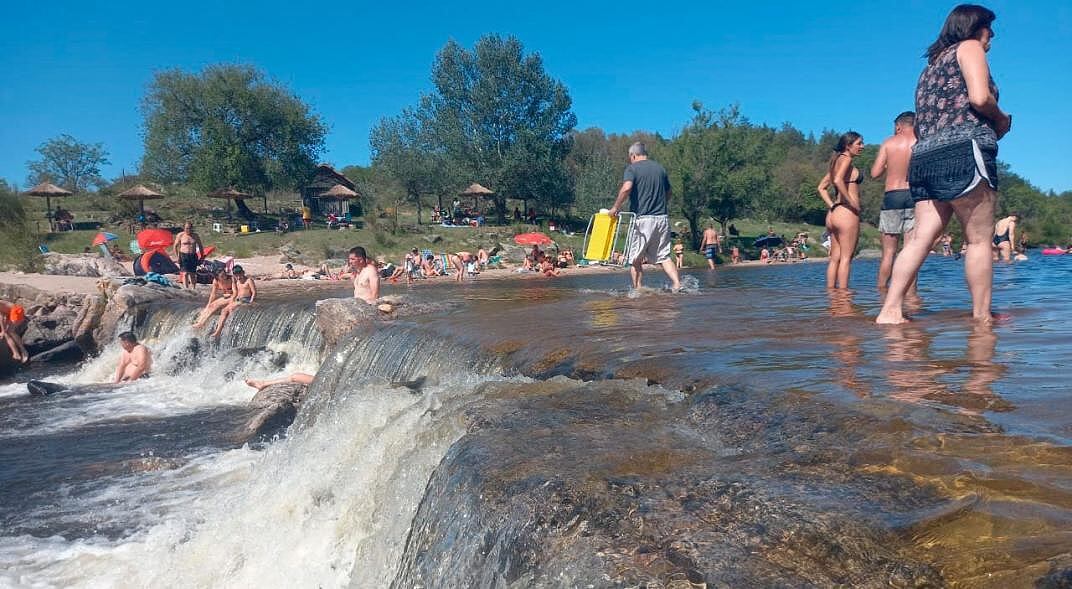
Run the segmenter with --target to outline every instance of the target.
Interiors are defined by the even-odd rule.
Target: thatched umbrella
[[[317,198],[326,198],[338,200],[350,200],[357,197],[358,193],[341,184],[336,184],[326,191],[319,193]]]
[[[47,182],[42,182],[24,193],[30,196],[46,197],[46,205],[48,212],[47,217],[49,221],[49,225],[50,231],[54,230],[54,225],[51,208],[50,199],[53,197],[63,197],[72,195],[72,192],[59,187]]]
[[[476,196],[484,197],[496,194],[493,191],[477,183],[473,183],[463,191],[460,194],[464,196]]]
[[[140,210],[143,215],[145,210],[144,203],[145,200],[163,199],[166,196],[144,186],[139,184],[119,194],[118,197],[127,200],[138,200],[140,204]]]
[[[229,221],[231,216],[230,203],[231,200],[237,201],[252,197],[252,195],[238,190],[232,186],[232,187],[221,188],[206,195],[209,197],[227,199],[227,211]]]

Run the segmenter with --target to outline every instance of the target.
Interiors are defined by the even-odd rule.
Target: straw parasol
[[[317,195],[318,198],[326,198],[338,200],[350,200],[357,197],[359,195],[355,191],[341,184],[336,184],[326,191],[322,192]]]
[[[460,194],[464,196],[489,196],[495,194],[493,191],[477,183],[473,183],[463,191]]]
[[[24,193],[29,196],[46,197],[46,205],[48,212],[47,217],[49,221],[50,232],[54,229],[54,225],[50,201],[51,197],[63,197],[72,195],[72,192],[59,187],[47,182],[42,182]]]
[[[207,197],[227,199],[227,212],[229,221],[231,216],[230,203],[231,200],[239,201],[248,198],[252,198],[252,195],[247,193],[242,192],[231,186],[232,187],[220,188],[213,192],[207,194]]]
[[[144,214],[144,200],[150,200],[161,199],[165,197],[164,195],[146,187],[146,186],[139,184],[119,194],[118,197],[127,200],[139,200],[141,213]]]

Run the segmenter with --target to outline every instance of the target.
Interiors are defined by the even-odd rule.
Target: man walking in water
[[[906,111],[897,116],[894,122],[894,134],[882,143],[871,171],[872,178],[877,178],[885,172],[885,192],[881,208],[879,229],[881,233],[882,255],[878,275],[878,288],[881,293],[887,289],[898,247],[899,238],[902,234],[906,243],[911,239],[915,227],[914,204],[908,181],[908,172],[912,147],[916,142],[914,126],[915,122],[915,114],[911,111]],[[914,278],[908,290],[909,295],[915,293],[916,284]]]
[[[188,221],[184,225],[182,231],[176,235],[173,245],[173,250],[178,260],[180,271],[180,282],[183,287],[196,288],[196,270],[202,256],[203,246],[199,236],[194,232],[192,223]]]
[[[719,244],[719,236],[717,232],[713,227],[713,224],[709,223],[704,231],[700,248],[704,253],[706,259],[710,269],[715,269],[715,259],[718,252]]]
[[[148,378],[152,365],[152,355],[148,348],[138,342],[135,336],[131,331],[119,333],[118,337],[122,350],[113,382],[116,383],[133,381],[142,378]]]
[[[630,263],[633,289],[641,288],[644,262],[661,264],[672,283],[672,290],[677,291],[681,288],[678,271],[671,257],[670,229],[668,217],[668,201],[671,194],[671,188],[666,170],[658,163],[649,159],[645,145],[641,142],[635,142],[628,150],[629,164],[624,173],[624,179],[617,198],[609,211],[611,216],[617,216],[627,197],[630,203],[630,210],[637,215],[629,241],[629,250],[626,254],[626,261]]]

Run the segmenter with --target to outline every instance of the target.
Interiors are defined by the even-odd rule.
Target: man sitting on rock
[[[29,363],[30,357],[18,331],[25,323],[25,311],[22,306],[0,299],[0,338],[6,342],[11,352],[13,360],[18,363]]]
[[[135,335],[131,331],[120,333],[118,337],[122,350],[113,382],[116,383],[133,381],[142,378],[149,378],[152,365],[152,356],[150,350],[142,344],[138,343]]]

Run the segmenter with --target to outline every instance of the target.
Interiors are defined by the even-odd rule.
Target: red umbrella
[[[174,236],[169,230],[155,228],[153,229],[146,229],[139,232],[136,237],[137,243],[141,249],[147,251],[157,249],[165,249],[172,246],[174,240]]]
[[[516,235],[514,238],[515,243],[525,246],[532,245],[549,245],[553,243],[553,240],[545,234],[540,232],[533,232]]]
[[[118,239],[118,236],[114,234],[106,232],[99,232],[95,237],[92,242],[92,246],[97,246],[102,245],[109,241],[112,241]]]

